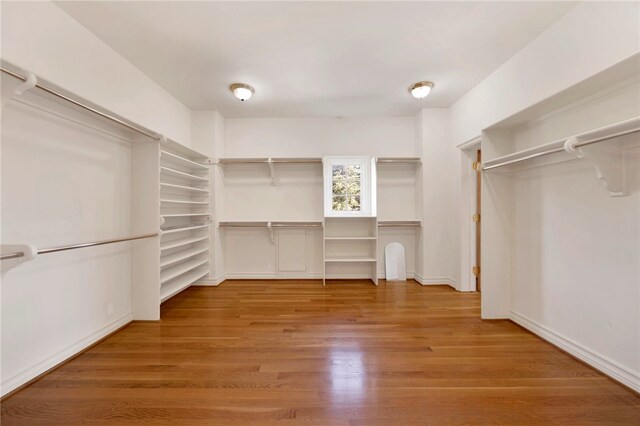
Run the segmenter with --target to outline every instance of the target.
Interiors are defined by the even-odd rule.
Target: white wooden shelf
[[[161,141],[162,149],[176,155],[184,157],[201,164],[212,164],[211,159],[206,155],[190,148],[167,137],[165,141]]]
[[[230,228],[235,227],[239,228],[246,227],[263,227],[272,228],[285,227],[289,228],[304,227],[322,227],[322,221],[220,221],[218,225],[221,228]]]
[[[383,221],[378,221],[378,227],[412,227],[414,228],[423,226],[420,220],[385,220]]]
[[[209,190],[200,188],[186,186],[161,182],[160,185],[162,187],[173,189],[188,191],[193,192],[207,194],[209,193]]]
[[[206,245],[205,247],[197,247],[184,250],[161,257],[160,262],[160,266],[161,268],[190,258],[201,254],[209,251],[209,249]]]
[[[208,178],[203,177],[184,172],[164,166],[160,167],[161,172],[169,176],[178,178],[187,179],[200,182],[206,183],[210,182]]]
[[[160,244],[161,251],[170,249],[180,247],[191,244],[209,240],[209,236],[207,234],[206,236],[190,237],[179,239],[168,241]]]
[[[188,225],[180,226],[165,228],[161,229],[161,235],[176,233],[189,231],[207,228],[209,228],[209,224],[200,224],[196,225]]]
[[[162,214],[161,217],[166,218],[170,218],[191,217],[205,217],[210,216],[210,213],[206,212],[202,213],[186,213],[166,214]]]
[[[402,164],[421,165],[422,161],[420,157],[376,157],[376,164]]]
[[[355,236],[327,236],[324,240],[331,241],[352,241],[365,240],[372,241],[377,239],[377,237],[371,236],[365,236],[361,237]]]
[[[201,266],[208,263],[210,261],[207,259],[195,259],[173,266],[162,271],[160,275],[160,279],[161,285],[177,277]]]
[[[224,165],[243,164],[306,164],[322,164],[322,158],[316,157],[299,158],[295,157],[280,157],[276,158],[218,158],[217,164],[224,166]]]
[[[209,166],[204,164],[198,163],[182,156],[169,152],[165,150],[161,150],[161,158],[168,162],[192,169],[207,171],[209,170]]]
[[[177,294],[188,287],[196,281],[201,278],[205,276],[209,273],[208,269],[198,269],[183,275],[173,280],[162,285],[160,293],[161,302],[164,302],[173,296]]]
[[[209,204],[209,202],[207,201],[195,201],[187,200],[165,199],[160,199],[160,202],[168,204],[175,204],[192,205],[199,206],[197,205],[204,206]]]
[[[325,262],[348,262],[352,263],[371,262],[377,262],[377,259],[374,257],[327,257],[329,258],[325,258]]]

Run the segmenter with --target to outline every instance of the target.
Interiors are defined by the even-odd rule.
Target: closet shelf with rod
[[[275,186],[275,165],[283,165],[287,164],[291,165],[300,164],[322,164],[322,158],[316,157],[303,158],[297,157],[275,157],[273,158],[219,158],[217,164],[222,167],[220,169],[223,173],[224,166],[241,165],[262,164],[267,165],[270,173],[271,184]]]
[[[318,228],[322,229],[323,226],[322,221],[221,221],[218,226],[221,228],[265,228],[269,231],[271,243],[275,243],[274,233],[274,229],[283,228]]]
[[[316,157],[303,158],[291,157],[278,157],[276,158],[219,158],[217,164],[222,166],[226,165],[241,164],[267,164],[271,163],[276,164],[322,164],[322,158]]]
[[[376,157],[376,164],[402,164],[421,165],[422,161],[420,157]]]
[[[147,137],[155,141],[161,141],[164,137],[160,134],[149,130],[111,112],[96,106],[85,100],[75,96],[60,89],[39,81],[36,76],[30,73],[25,76],[2,65],[0,71],[26,83],[30,83],[34,87],[57,99],[91,113],[134,132]]]
[[[158,233],[153,233],[136,236],[119,238],[83,243],[39,249],[36,250],[36,254],[39,255],[64,251],[103,245],[149,238],[158,236]],[[19,251],[17,252],[5,253],[0,255],[0,260],[5,260],[18,258],[26,256],[24,252]]]
[[[421,221],[417,220],[382,220],[378,222],[378,227],[403,227],[418,228],[422,226]]]
[[[514,165],[553,154],[562,153],[570,159],[587,159],[596,167],[596,174],[603,183],[610,195],[615,196],[625,195],[623,172],[623,148],[619,145],[606,149],[582,150],[581,148],[608,141],[616,140],[621,141],[625,136],[640,133],[640,116],[627,120],[558,140],[542,145],[485,161],[480,166],[481,171],[486,172],[508,166],[508,170],[513,170]],[[640,139],[630,142],[636,144]]]
[[[152,233],[127,237],[104,240],[75,244],[45,248],[39,249],[29,245],[5,245],[9,252],[0,254],[0,260],[8,262],[3,263],[2,268],[3,273],[17,266],[22,263],[29,261],[40,255],[91,247],[150,238],[156,237],[160,234],[156,233]]]

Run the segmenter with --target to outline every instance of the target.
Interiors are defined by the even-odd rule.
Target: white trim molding
[[[457,148],[464,151],[465,150],[473,149],[475,150],[480,149],[481,143],[481,136],[479,135],[457,145]]]
[[[598,353],[575,341],[568,338],[521,314],[510,311],[509,316],[510,320],[535,334],[545,340],[563,350],[578,359],[586,363],[604,374],[634,390],[640,393],[640,373],[632,370],[603,355]]]
[[[44,373],[61,364],[115,331],[129,323],[133,320],[133,314],[129,313],[111,322],[102,328],[62,350],[46,358],[35,365],[3,381],[1,387],[2,397],[39,376]]]
[[[199,280],[192,284],[194,286],[217,286],[227,279],[226,275],[222,275],[218,277],[206,277]]]
[[[424,286],[431,285],[448,285],[457,290],[457,283],[453,278],[449,277],[423,277],[415,273],[414,279],[422,285]]]

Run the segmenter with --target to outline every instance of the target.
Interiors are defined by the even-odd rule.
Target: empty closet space
[[[415,2],[58,1],[0,1],[0,422],[4,425],[84,424],[117,425],[304,425],[345,426],[477,424],[543,425],[554,424],[638,425],[640,415],[640,2],[550,1]]]

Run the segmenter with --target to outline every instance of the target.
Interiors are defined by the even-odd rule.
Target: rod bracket
[[[609,144],[597,144],[581,147],[575,146],[581,143],[579,138],[574,137],[566,140],[564,146],[565,151],[579,159],[583,159],[591,163],[595,169],[596,177],[607,191],[609,195],[617,197],[626,195],[624,177],[624,153],[619,145]]]
[[[268,221],[267,224],[268,230],[269,228],[270,235],[270,239],[272,244],[275,244],[274,237],[274,231],[272,226],[272,222],[270,221]]]
[[[2,86],[1,105],[4,106],[12,97],[20,96],[27,91],[33,89],[37,84],[37,79],[36,75],[30,72],[27,72],[24,77],[24,80],[20,79],[8,79],[2,82]]]
[[[15,253],[16,257],[5,259],[1,261],[1,275],[3,276],[10,270],[18,266],[35,258],[38,253],[38,249],[34,246],[23,244],[4,244],[0,246],[0,251],[3,253]]]
[[[270,175],[271,185],[274,186],[275,184],[275,174],[273,162],[272,158],[268,158],[267,161],[270,171]]]

